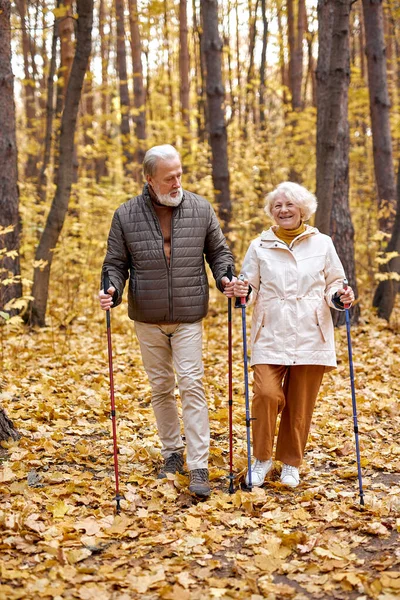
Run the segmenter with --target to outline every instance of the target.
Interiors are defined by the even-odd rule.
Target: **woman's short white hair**
[[[276,187],[276,188],[266,196],[265,213],[273,219],[272,210],[273,206],[278,197],[284,196],[287,200],[291,200],[294,204],[300,208],[303,221],[307,221],[315,212],[317,208],[317,200],[314,194],[313,194],[304,187],[294,182],[283,182]]]
[[[145,177],[148,175],[152,178],[155,174],[156,170],[158,161],[164,160],[168,160],[178,158],[180,161],[180,154],[173,146],[168,144],[154,146],[147,151],[144,158],[143,163],[143,173]]]

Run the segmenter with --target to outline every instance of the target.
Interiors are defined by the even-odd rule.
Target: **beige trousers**
[[[254,371],[252,410],[252,417],[253,453],[255,458],[265,461],[272,457],[274,438],[278,414],[281,413],[281,418],[277,441],[275,459],[292,466],[299,467],[302,461],[310,427],[314,407],[325,369],[324,365],[299,365],[293,366],[258,364],[253,367]]]
[[[202,359],[202,321],[193,323],[158,325],[135,322],[135,330],[139,342],[144,368],[148,376],[152,392],[152,403],[162,448],[161,453],[165,459],[175,452],[182,452],[184,448],[174,391],[175,387],[175,368],[182,406],[182,413],[187,451],[187,466],[189,470],[208,467],[210,436],[208,410],[202,379],[204,374]]]

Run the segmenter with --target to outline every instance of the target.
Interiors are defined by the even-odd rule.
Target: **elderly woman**
[[[344,270],[330,237],[319,232],[315,227],[305,224],[316,210],[317,201],[314,195],[297,183],[283,182],[267,196],[265,211],[276,223],[251,243],[244,260],[242,271],[245,279],[234,284],[235,297],[250,297],[250,302],[254,304],[251,332],[251,365],[254,371],[252,414],[253,453],[255,459],[251,468],[252,485],[261,486],[273,465],[272,456],[277,417],[281,413],[275,458],[283,463],[281,483],[295,488],[300,482],[299,470],[303,457],[317,395],[325,372],[336,366],[333,325],[329,307],[340,310],[355,300],[352,288],[343,289]],[[249,473],[245,480],[249,484]]]

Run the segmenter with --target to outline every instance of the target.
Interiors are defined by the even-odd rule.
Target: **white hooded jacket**
[[[246,276],[252,289],[251,302],[254,306],[251,331],[251,364],[301,365],[310,364],[336,368],[336,357],[334,341],[334,329],[329,307],[336,308],[332,302],[332,296],[343,287],[344,270],[330,237],[321,233],[314,227],[306,226],[306,230],[294,239],[289,246],[275,235],[276,227],[272,227],[252,242],[246,254],[241,272]]]

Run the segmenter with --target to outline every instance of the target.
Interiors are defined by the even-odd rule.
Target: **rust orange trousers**
[[[252,408],[252,418],[253,452],[254,457],[262,461],[272,458],[275,431],[278,416],[281,412],[281,417],[276,448],[275,459],[292,466],[299,467],[302,461],[310,427],[314,407],[325,369],[324,365],[299,365],[293,366],[258,364],[253,366],[254,374]]]

